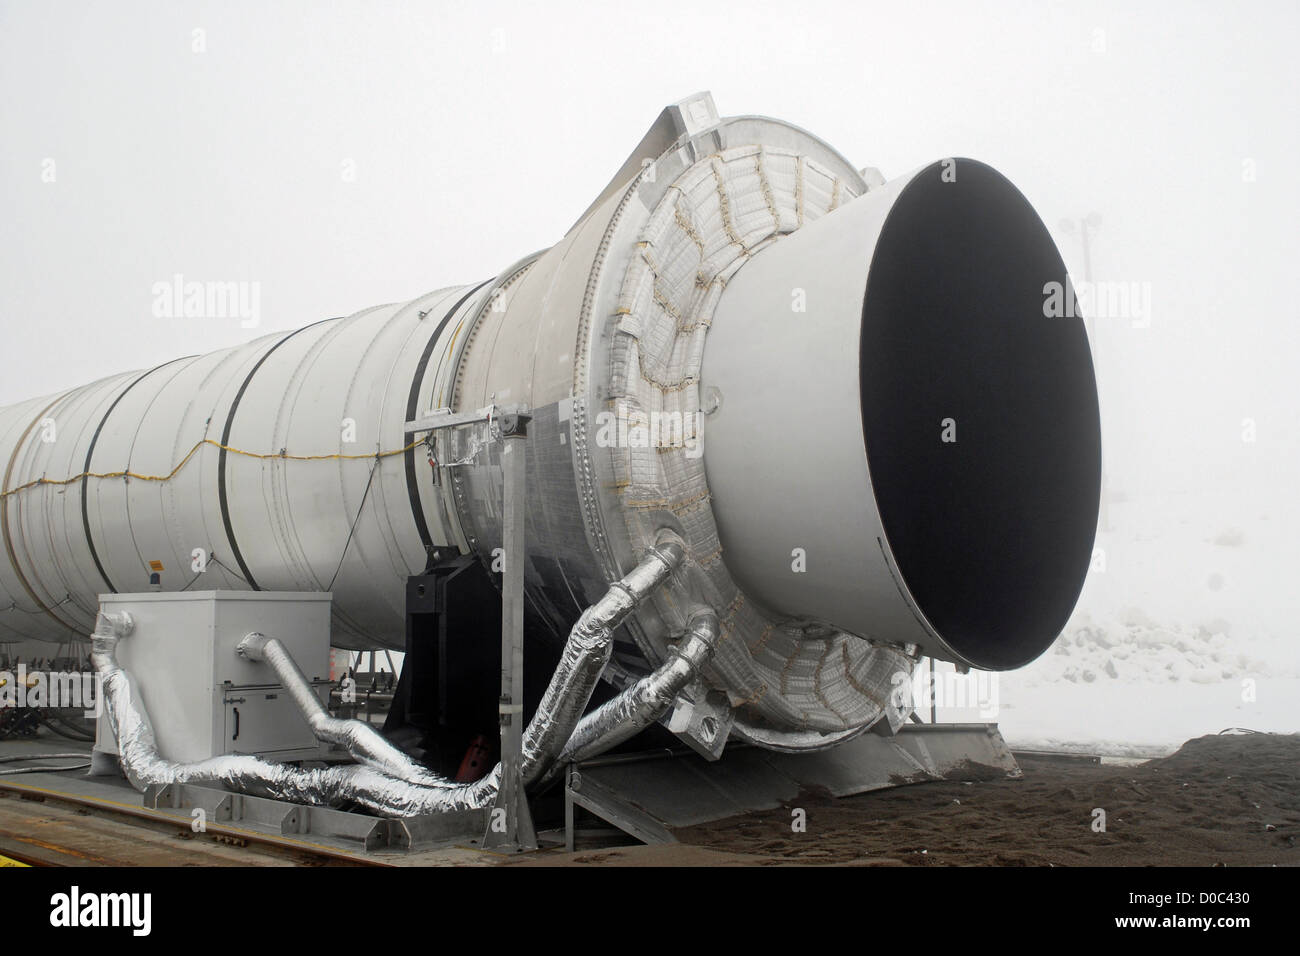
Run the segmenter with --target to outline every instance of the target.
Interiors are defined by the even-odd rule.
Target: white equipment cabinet
[[[117,646],[118,663],[133,676],[152,721],[161,755],[172,761],[191,762],[222,754],[254,754],[281,760],[310,759],[324,751],[268,664],[246,660],[236,650],[247,633],[257,631],[280,640],[325,701],[329,687],[330,593],[280,592],[199,591],[103,594],[99,600],[104,611],[129,613],[134,621],[134,632]],[[116,756],[116,740],[107,719],[98,719],[95,751]]]

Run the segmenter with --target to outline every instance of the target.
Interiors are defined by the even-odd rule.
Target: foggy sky
[[[1295,3],[804,3],[502,4],[0,2],[0,313],[4,334],[0,405],[453,284],[478,282],[558,238],[597,194],[665,104],[709,88],[723,114],[761,113],[790,121],[822,137],[859,166],[874,165],[889,178],[945,156],[972,156],[994,165],[1020,187],[1052,229],[1073,275],[1083,277],[1081,243],[1059,221],[1099,213],[1092,258],[1093,279],[1150,285],[1150,327],[1099,321],[1094,346],[1101,388],[1108,481],[1123,493],[1164,495],[1211,488],[1243,506],[1289,521],[1300,469],[1295,380],[1300,342],[1291,278],[1299,266],[1295,41],[1300,21]],[[259,282],[261,327],[249,331],[235,319],[154,318],[152,286],[179,274],[194,280]],[[1242,441],[1243,420],[1255,421],[1256,441]]]

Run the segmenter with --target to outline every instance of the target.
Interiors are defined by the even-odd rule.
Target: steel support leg
[[[503,444],[501,456],[504,482],[502,559],[503,563],[500,715],[502,780],[484,839],[484,847],[509,852],[537,849],[536,835],[522,779],[523,683],[523,625],[524,603],[526,416],[505,416],[501,423]]]

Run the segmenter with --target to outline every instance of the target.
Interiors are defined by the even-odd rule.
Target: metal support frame
[[[599,757],[566,768],[565,797],[566,847],[574,849],[577,809],[581,809],[642,842],[652,844],[675,842],[674,829],[788,804],[812,788],[840,797],[907,784],[944,779],[985,780],[1020,777],[1020,769],[995,724],[921,724],[907,724],[892,738],[868,733],[824,751],[788,754],[732,744],[721,760],[712,763],[686,749]]]
[[[487,818],[487,810],[469,810],[415,817],[390,818],[241,794],[190,784],[149,785],[143,797],[143,805],[150,809],[173,812],[189,821],[199,819],[193,811],[201,808],[204,822],[237,826],[262,834],[297,837],[310,836],[312,840],[334,845],[357,845],[368,851],[386,848],[413,850],[457,844],[466,833],[480,830]]]
[[[483,837],[483,847],[502,852],[518,852],[536,849],[538,844],[522,776],[522,753],[524,674],[524,584],[526,513],[526,428],[532,417],[520,406],[491,406],[472,412],[451,413],[450,409],[439,409],[405,424],[409,432],[430,431],[496,421],[502,438],[501,465],[503,469],[501,687],[498,710],[501,740],[501,782]]]
[[[525,495],[527,415],[511,414],[501,418],[503,483],[502,600],[500,725],[502,779],[483,842],[484,848],[513,852],[536,849],[538,845],[522,777],[524,580],[525,546]]]
[[[670,829],[654,816],[641,809],[634,798],[630,799],[594,780],[586,780],[576,765],[570,764],[566,769],[564,799],[565,847],[568,852],[575,852],[578,829],[576,823],[576,811],[579,807],[646,845],[677,843]]]
[[[514,418],[525,424],[531,419],[523,405],[490,405],[475,411],[453,413],[450,408],[435,409],[420,417],[406,422],[404,428],[408,433],[427,432],[476,424],[496,419],[502,422],[502,434],[505,435],[505,424],[508,419]]]
[[[466,754],[480,734],[488,733],[497,719],[500,665],[496,643],[482,641],[483,635],[499,633],[501,625],[500,591],[486,567],[475,555],[460,555],[453,547],[433,550],[429,569],[407,578],[405,658],[382,732],[416,758],[447,775],[458,774]]]

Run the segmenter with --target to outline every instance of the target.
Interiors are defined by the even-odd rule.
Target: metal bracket
[[[680,693],[663,721],[667,729],[707,760],[715,761],[722,757],[734,720],[734,712],[724,694],[710,691],[703,683],[696,681]]]
[[[703,132],[716,126],[721,121],[710,91],[702,91],[668,106],[667,110],[680,131],[688,137],[693,138]]]
[[[406,422],[404,428],[407,433],[430,432],[450,428],[461,427],[501,419],[512,416],[522,418],[525,425],[531,417],[522,413],[527,412],[527,406],[516,404],[499,406],[494,403],[474,411],[455,413],[449,408],[441,408],[433,410],[418,418]]]

